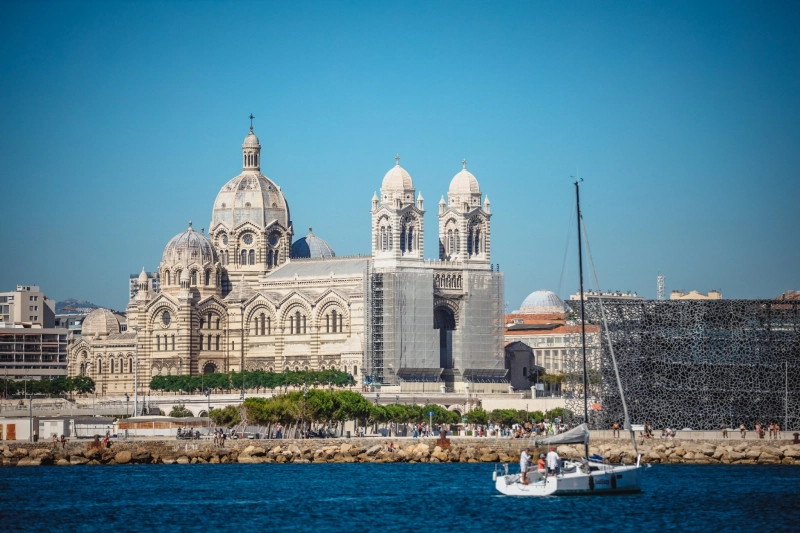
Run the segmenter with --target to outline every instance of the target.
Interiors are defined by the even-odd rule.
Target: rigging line
[[[568,228],[568,237],[566,243],[562,264],[561,272],[559,280],[556,294],[561,295],[562,293],[562,285],[565,274],[566,269],[568,252],[571,241],[572,232],[572,228],[575,210],[575,205],[576,204],[572,203],[572,207],[569,219]]]
[[[624,393],[622,386],[617,363],[611,339],[606,316],[602,302],[602,297],[598,288],[598,299],[604,328],[618,388],[620,394],[624,412],[624,428],[629,431],[635,454],[639,455],[634,432],[631,425]],[[593,278],[597,287],[599,286],[590,246],[585,222],[581,215],[581,224],[585,241]]]

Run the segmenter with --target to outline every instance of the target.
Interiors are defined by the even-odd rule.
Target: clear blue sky
[[[53,299],[78,298],[119,309],[126,307],[128,275],[157,267],[165,243],[193,220],[196,228],[208,227],[215,195],[241,169],[240,148],[252,111],[262,146],[262,172],[281,185],[289,201],[297,238],[310,226],[340,254],[369,253],[370,200],[397,153],[427,201],[425,256],[437,256],[436,204],[465,159],[492,203],[492,259],[505,272],[508,312],[534,289],[559,290],[563,297],[577,288],[574,258],[562,273],[573,198],[570,175],[581,174],[584,213],[603,290],[632,290],[655,298],[657,272],[666,276],[666,289],[721,289],[725,298],[773,298],[788,289],[800,289],[800,10],[798,2],[261,2],[25,2],[5,2],[0,17],[0,177],[2,214],[0,290],[36,283]]]

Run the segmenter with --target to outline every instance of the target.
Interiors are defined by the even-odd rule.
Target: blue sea
[[[675,465],[653,466],[645,471],[642,493],[630,495],[534,498],[505,497],[495,492],[491,477],[494,464],[370,464],[272,465],[151,465],[0,468],[0,531],[138,532],[163,531],[231,532],[359,532],[364,531],[403,532],[419,530],[468,532],[677,531],[800,531],[800,466],[701,466]]]

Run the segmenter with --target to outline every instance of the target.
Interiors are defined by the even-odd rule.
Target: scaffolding
[[[369,370],[370,382],[374,384],[382,384],[384,380],[384,303],[383,274],[372,272],[367,266],[367,281],[369,285],[368,295],[369,300],[368,325],[370,333],[368,345],[370,354],[369,360],[370,366]]]

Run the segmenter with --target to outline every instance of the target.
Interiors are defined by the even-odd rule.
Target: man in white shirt
[[[529,454],[530,450],[528,447],[522,450],[520,457],[520,468],[521,474],[522,484],[525,485],[529,484],[527,478],[527,472],[531,457]]]
[[[554,447],[550,447],[550,451],[548,453],[546,457],[546,462],[548,475],[556,475],[557,473],[560,462],[560,457],[556,452]]]

